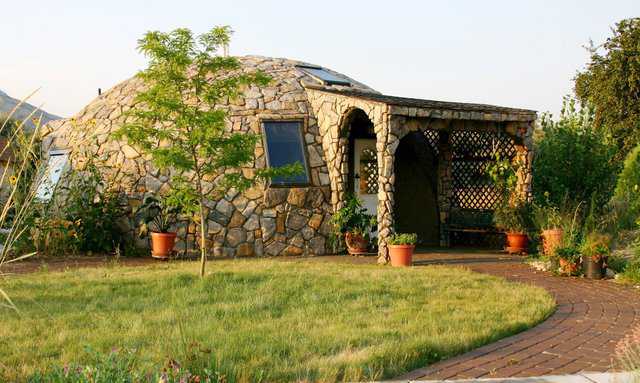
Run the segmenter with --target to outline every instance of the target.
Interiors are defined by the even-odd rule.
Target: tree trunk
[[[205,272],[206,260],[207,254],[206,245],[205,240],[206,242],[206,227],[204,213],[204,208],[203,201],[201,198],[200,207],[200,221],[201,241],[200,245],[201,255],[200,276],[204,278]]]

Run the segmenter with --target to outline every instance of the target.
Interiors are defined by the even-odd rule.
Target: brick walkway
[[[509,280],[537,285],[549,291],[557,301],[557,310],[548,320],[529,330],[453,358],[411,372],[397,379],[405,380],[495,378],[571,374],[586,371],[604,372],[613,370],[613,357],[615,346],[633,326],[640,325],[640,292],[628,287],[618,285],[611,281],[596,281],[577,278],[564,278],[533,270],[516,258],[497,255],[471,254],[432,253],[417,255],[415,264],[447,263],[460,264],[475,271],[503,277]]]

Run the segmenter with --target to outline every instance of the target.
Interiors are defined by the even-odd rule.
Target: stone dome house
[[[263,134],[263,142],[256,146],[254,167],[276,166],[299,161],[305,164],[305,173],[288,184],[275,179],[270,185],[260,185],[241,193],[231,191],[222,199],[208,201],[208,236],[213,254],[229,256],[270,255],[321,255],[329,252],[330,217],[343,203],[347,194],[352,192],[362,199],[366,208],[378,217],[379,258],[383,261],[387,258],[386,239],[393,230],[418,233],[423,245],[448,246],[459,241],[473,242],[475,233],[488,231],[487,216],[496,205],[495,191],[484,175],[484,168],[495,150],[523,164],[519,176],[518,193],[530,195],[533,125],[537,115],[534,111],[485,105],[445,102],[386,96],[351,78],[322,67],[288,59],[248,56],[239,58],[245,70],[262,70],[274,79],[266,88],[248,87],[241,98],[218,106],[228,110],[228,130]],[[43,152],[69,158],[71,166],[78,166],[91,157],[127,174],[126,189],[131,204],[135,206],[146,192],[156,192],[168,187],[169,174],[161,172],[126,143],[113,141],[109,134],[122,124],[142,83],[135,77],[119,84],[98,97],[72,118],[47,124],[43,141]],[[188,246],[189,227],[182,227],[183,246]]]

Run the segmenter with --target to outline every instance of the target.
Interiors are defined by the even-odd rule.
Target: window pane
[[[270,121],[264,123],[269,164],[270,167],[278,167],[292,164],[299,163],[304,167],[304,172],[290,177],[274,177],[271,181],[275,184],[304,184],[309,183],[309,176],[307,172],[306,159],[301,134],[301,122],[282,122]]]
[[[303,67],[299,67],[303,70],[313,76],[322,80],[325,84],[330,85],[334,84],[335,85],[344,85],[349,86],[351,85],[349,81],[343,78],[341,78],[321,68]]]
[[[60,179],[68,161],[68,154],[50,154],[50,156],[44,174],[36,191],[35,198],[41,201],[49,201],[52,197],[55,189]]]

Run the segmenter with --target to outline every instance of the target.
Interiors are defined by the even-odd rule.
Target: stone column
[[[387,241],[389,237],[393,232],[394,221],[393,216],[395,172],[394,167],[395,152],[399,144],[398,136],[393,132],[399,132],[401,127],[401,119],[385,114],[381,122],[374,125],[377,141],[376,145],[379,176],[378,183],[378,204],[377,209],[378,231],[378,263],[386,264],[389,261],[388,254]]]
[[[506,126],[506,132],[515,137],[516,145],[516,153],[514,161],[519,167],[517,183],[516,188],[516,192],[519,197],[529,201],[532,199],[532,173],[533,151],[533,140],[534,122],[523,122],[519,123],[511,123]]]
[[[450,247],[450,238],[448,229],[451,206],[452,190],[452,171],[451,167],[452,153],[449,140],[450,134],[448,131],[442,130],[439,133],[439,143],[438,180],[438,201],[440,232],[440,247]]]

